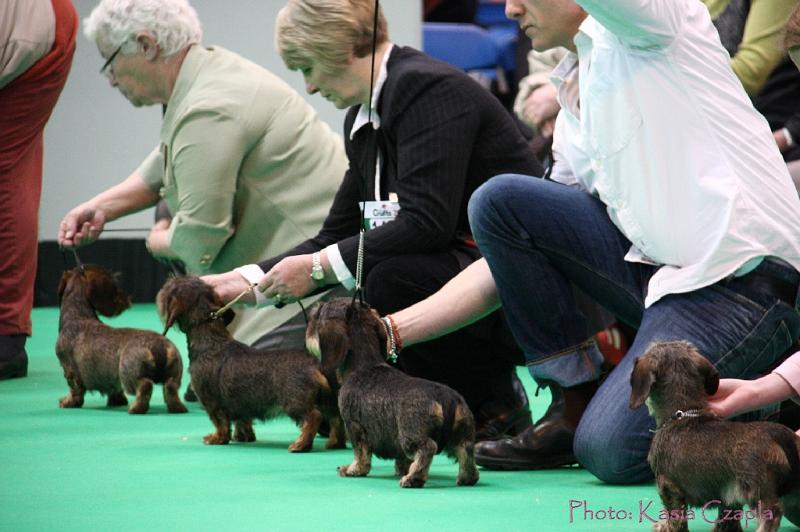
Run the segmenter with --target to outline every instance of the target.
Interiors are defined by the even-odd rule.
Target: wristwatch
[[[325,274],[321,264],[320,253],[315,251],[312,255],[312,265],[310,277],[316,286],[319,287],[325,286]]]

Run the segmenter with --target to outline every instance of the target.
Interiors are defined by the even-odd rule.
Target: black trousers
[[[512,377],[516,365],[524,365],[524,357],[510,333],[502,311],[497,311],[471,325],[440,338],[402,349],[398,359],[398,367],[408,374],[444,383],[458,391],[474,411],[488,401],[503,401],[510,406],[514,404]],[[368,272],[364,283],[365,300],[382,315],[397,311],[424,299],[435,292],[481,255],[475,250],[465,246],[437,253],[427,254],[401,255],[381,262]]]

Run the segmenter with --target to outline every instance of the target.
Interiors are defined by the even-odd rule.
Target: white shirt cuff
[[[250,284],[257,284],[265,274],[258,264],[249,264],[233,269],[237,272]],[[256,301],[256,306],[259,307],[269,306],[273,304],[272,298],[268,298],[257,288],[253,290]]]
[[[337,244],[332,244],[325,249],[328,260],[335,274],[337,279],[346,289],[351,290],[355,288],[355,279],[343,260]]]

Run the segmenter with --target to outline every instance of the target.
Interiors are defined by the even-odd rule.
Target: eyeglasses
[[[106,75],[106,76],[110,77],[108,70],[114,60],[121,50],[123,45],[120,45],[109,57],[103,65],[100,70],[100,74]]]

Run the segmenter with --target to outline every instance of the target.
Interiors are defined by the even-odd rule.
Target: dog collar
[[[702,413],[697,409],[692,409],[688,410],[677,410],[672,414],[671,419],[676,420],[681,419],[685,417],[699,417]]]

